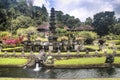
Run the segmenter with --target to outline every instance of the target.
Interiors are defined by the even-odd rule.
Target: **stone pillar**
[[[78,44],[74,44],[75,47],[73,48],[77,51],[79,47],[79,45]]]
[[[57,52],[59,56],[61,52],[58,48],[58,52]]]
[[[96,56],[98,53],[97,49],[95,52]]]
[[[68,55],[70,55],[70,51],[68,49],[67,54]]]
[[[48,54],[51,54],[51,51],[49,49]]]
[[[5,57],[7,57],[7,51],[4,52]]]
[[[80,52],[77,48],[77,53],[79,56]]]
[[[67,45],[64,45],[63,47],[66,52],[67,50]],[[70,46],[69,45],[69,47],[70,47]]]
[[[107,54],[107,50],[104,50],[104,54],[108,55]]]
[[[33,55],[33,51],[30,51],[30,55]]]
[[[23,56],[25,56],[24,49],[21,54],[21,56],[25,57]]]
[[[53,51],[53,46],[51,42],[49,46],[49,51]]]
[[[89,54],[89,52],[90,51],[86,50],[86,54]]]
[[[13,55],[16,55],[16,53],[17,52],[13,51]]]
[[[115,55],[116,54],[116,50],[113,50],[113,54]]]

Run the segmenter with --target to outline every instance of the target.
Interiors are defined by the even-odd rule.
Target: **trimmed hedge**
[[[13,51],[17,52],[21,52],[23,48],[24,47],[16,47],[12,48],[6,48],[2,49],[3,53],[5,51],[9,52],[13,52]]]
[[[24,58],[0,58],[0,65],[22,65],[26,64],[28,60]]]

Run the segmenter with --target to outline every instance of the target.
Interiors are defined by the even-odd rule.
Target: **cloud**
[[[61,10],[62,11],[66,14],[68,14],[72,16],[76,16],[75,17],[80,19],[81,21],[85,21],[85,19],[89,17],[93,18],[93,16],[97,13],[104,11],[115,11],[117,17],[120,17],[120,8],[119,10],[120,6],[120,0],[95,0],[97,1],[93,0],[47,0],[47,3],[43,2],[46,0],[35,0],[37,1],[41,1],[46,4],[46,5],[49,11],[51,7],[53,7],[57,10]],[[40,5],[38,3],[34,3],[36,4]]]
[[[42,7],[42,4],[45,4],[45,1],[43,0],[35,0],[34,2],[34,6],[38,6]]]
[[[56,4],[55,8],[59,10],[61,10],[66,13],[79,18],[81,21],[86,21],[84,20],[88,17],[93,17],[93,15],[99,12],[106,11],[113,11],[113,9],[112,5],[108,2],[104,2],[104,0],[95,0],[97,1],[93,0],[70,0],[67,2],[64,1],[66,0],[56,0],[56,1],[55,5]]]
[[[32,5],[42,7],[43,3],[45,5],[49,13],[50,9],[50,4],[52,3],[50,3],[46,0],[34,0],[34,4]]]

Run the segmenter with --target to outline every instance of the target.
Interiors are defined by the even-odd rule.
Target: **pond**
[[[24,68],[0,68],[0,77],[6,77],[21,78],[53,78],[55,79],[60,78],[65,79],[69,78],[71,79],[86,78],[119,78],[120,76],[120,68],[111,68],[95,69],[41,69],[40,71],[36,72],[32,69],[30,68],[22,69]]]

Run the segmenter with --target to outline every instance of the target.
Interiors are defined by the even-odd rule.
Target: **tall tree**
[[[118,35],[120,34],[120,23],[117,23],[110,28],[111,33]]]
[[[102,12],[98,13],[95,15],[94,16],[93,24],[95,28],[95,30],[100,36],[107,35],[109,32],[109,27],[114,24],[115,19],[114,14],[116,13],[107,11],[106,12]]]
[[[117,21],[117,23],[120,23],[120,18],[118,18]]]
[[[43,4],[42,7],[42,20],[46,22],[48,21],[48,13],[46,8]]]
[[[11,8],[11,2],[13,6],[16,2],[16,0],[0,0],[0,17],[1,15],[0,20],[0,30],[6,30],[10,24],[9,11],[10,6]]]
[[[88,25],[92,26],[90,25],[92,25],[92,20],[93,22],[92,18],[88,17],[89,18],[86,18],[85,24]]]

